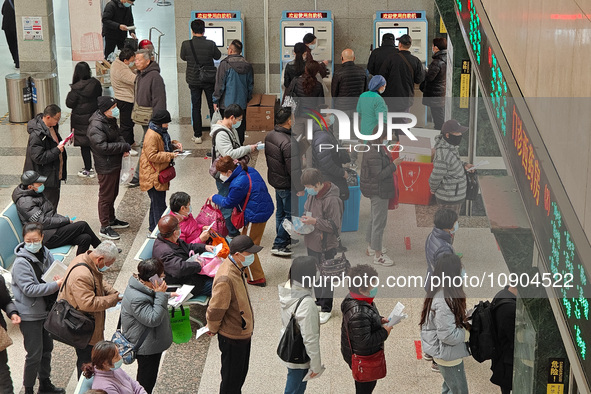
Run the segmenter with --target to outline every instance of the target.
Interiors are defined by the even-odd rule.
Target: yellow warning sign
[[[564,394],[564,384],[547,384],[547,394]]]
[[[440,31],[438,31],[442,34],[447,34],[447,31],[443,21],[440,15]]]
[[[463,60],[462,65],[460,85],[460,108],[469,108],[470,86],[471,65],[469,60]]]

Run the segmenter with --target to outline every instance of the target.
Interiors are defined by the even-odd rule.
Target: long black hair
[[[93,76],[92,75],[90,67],[86,62],[82,61],[82,62],[77,63],[75,67],[72,82],[72,84],[74,84],[81,80],[85,80],[89,79]]]
[[[460,258],[454,254],[445,254],[439,258],[432,276],[440,279],[439,285],[428,292],[424,302],[419,325],[422,326],[428,320],[434,295],[441,289],[443,289],[445,300],[448,306],[454,315],[455,319],[455,323],[457,327],[464,327],[464,323],[466,311],[466,295],[463,288],[463,282],[458,286],[454,286],[454,278],[461,276],[461,272],[462,266]]]
[[[296,74],[298,76],[302,75],[304,73],[305,69],[306,62],[303,57],[303,56],[307,51],[307,47],[304,43],[300,42],[295,44],[294,49],[295,56],[294,63]]]

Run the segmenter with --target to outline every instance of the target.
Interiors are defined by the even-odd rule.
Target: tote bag
[[[192,331],[190,323],[190,308],[184,308],[181,304],[180,309],[173,308],[169,310],[171,329],[172,327],[173,342],[179,344],[189,342],[192,336]]]

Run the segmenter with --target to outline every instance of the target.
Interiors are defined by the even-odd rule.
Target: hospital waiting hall
[[[591,191],[591,74],[574,66],[591,63],[591,2],[582,0],[372,0],[298,0],[293,2],[262,0],[3,0],[1,45],[0,136],[0,393],[260,393],[516,393],[591,393],[591,324],[588,317],[591,289]]]

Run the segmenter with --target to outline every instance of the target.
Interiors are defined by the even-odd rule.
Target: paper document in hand
[[[321,369],[317,374],[317,375],[312,378],[311,375],[313,373],[311,369],[309,369],[307,374],[305,376],[302,381],[305,382],[309,381],[310,379],[314,379],[320,377],[325,370],[326,369],[323,364],[321,367]]]
[[[203,327],[197,330],[196,335],[196,339],[197,339],[204,334],[208,333],[210,331],[208,327],[206,326]]]
[[[407,315],[403,313],[405,306],[399,302],[398,301],[396,305],[390,314],[388,318],[389,322],[385,325],[389,326],[393,326],[398,323],[403,319],[407,317]]]
[[[178,296],[173,298],[169,299],[168,303],[169,305],[174,307],[178,306],[183,302],[188,299],[192,296],[191,292],[195,286],[193,285],[183,285],[182,287],[176,290],[176,293],[179,294]]]
[[[57,260],[55,260],[49,268],[41,278],[44,282],[54,282],[53,277],[58,276],[63,279],[64,278],[68,268],[66,265],[61,262]]]

